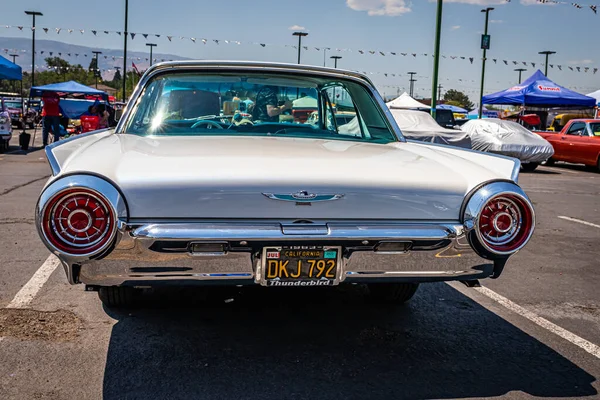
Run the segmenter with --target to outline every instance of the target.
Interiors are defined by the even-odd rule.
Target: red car
[[[545,163],[548,165],[556,161],[584,164],[587,166],[597,167],[600,172],[600,119],[572,119],[559,133],[551,132],[535,132],[551,143],[554,149],[554,155]]]

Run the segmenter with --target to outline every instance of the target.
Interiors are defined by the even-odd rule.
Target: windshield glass
[[[600,136],[600,123],[590,123],[590,130],[594,136]]]
[[[10,101],[6,101],[4,102],[6,107],[15,108],[21,108],[22,106],[21,102]]]
[[[380,143],[397,141],[381,110],[368,90],[356,82],[334,78],[296,75],[270,74],[255,72],[217,74],[184,72],[159,75],[147,83],[142,94],[125,125],[124,131],[131,134],[169,136],[178,135],[199,136],[232,135],[260,136],[275,135],[298,138],[316,138],[365,141]]]

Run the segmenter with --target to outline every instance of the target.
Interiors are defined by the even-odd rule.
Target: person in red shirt
[[[49,130],[51,129],[54,136],[54,140],[56,143],[59,139],[60,133],[60,110],[59,106],[60,98],[56,92],[44,92],[42,96],[43,104],[42,114],[43,120],[43,129],[42,134],[43,144],[44,148],[48,142],[48,138]]]

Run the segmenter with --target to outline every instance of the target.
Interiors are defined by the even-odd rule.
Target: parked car
[[[467,281],[499,277],[508,259],[527,244],[535,227],[534,208],[518,182],[520,161],[511,158],[419,142],[407,142],[371,81],[360,73],[309,66],[243,62],[179,61],[155,64],[146,71],[116,128],[100,130],[51,144],[45,150],[53,174],[43,188],[36,207],[36,222],[42,242],[61,260],[70,284],[83,283],[109,307],[128,303],[139,288],[163,285],[206,284],[321,287],[355,283],[366,284],[373,298],[398,304],[411,299],[420,283],[452,280]],[[317,125],[280,122],[270,101],[288,101],[295,92],[315,97],[322,117]],[[219,87],[234,86],[256,103],[248,123],[237,125],[220,112]],[[332,91],[353,103],[359,127],[358,134],[343,134],[330,122]],[[176,88],[194,88],[193,93],[185,93],[185,101],[175,101]]]
[[[392,109],[391,113],[402,132],[404,137],[409,139],[455,146],[467,149],[471,149],[471,141],[469,136],[466,132],[456,129],[450,129],[443,127],[427,112],[413,110],[397,109]],[[448,110],[438,110],[435,112],[444,111],[450,111]]]
[[[11,117],[12,125],[21,129],[25,127],[33,128],[36,123],[42,118],[38,116],[38,113],[33,109],[26,108],[26,112],[23,112],[23,104],[20,98],[16,98],[12,99],[6,99],[5,102]]]
[[[550,165],[557,161],[561,161],[584,164],[590,167],[596,167],[600,172],[600,119],[574,119],[569,121],[565,127],[558,133],[550,132],[535,132],[549,142],[554,147],[554,155],[545,163]]]
[[[461,129],[469,134],[471,138],[472,148],[476,150],[509,156],[520,160],[525,171],[534,171],[540,164],[548,159],[553,155],[554,151],[550,143],[527,129],[518,123],[510,121],[493,118],[483,119],[471,120],[462,125]]]

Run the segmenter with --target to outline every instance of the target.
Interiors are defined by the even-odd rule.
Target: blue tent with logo
[[[488,109],[484,106],[482,109],[482,117],[485,118],[498,118],[499,116],[499,112],[495,110],[490,110]],[[479,110],[480,109],[476,108],[467,113],[467,118],[470,119],[477,119],[479,115]]]
[[[30,97],[42,97],[43,92],[56,92],[62,97],[70,94],[76,96],[83,96],[87,95],[98,96],[105,100],[108,100],[108,94],[105,92],[79,83],[75,81],[69,81],[58,83],[45,85],[43,86],[32,87],[30,91]]]
[[[9,80],[22,80],[22,71],[21,67],[11,62],[4,57],[0,56],[0,80],[4,79]]]
[[[532,76],[520,84],[503,91],[487,95],[483,97],[483,104],[521,105],[535,107],[595,107],[596,103],[595,99],[573,91],[558,85],[549,79],[538,69]]]

